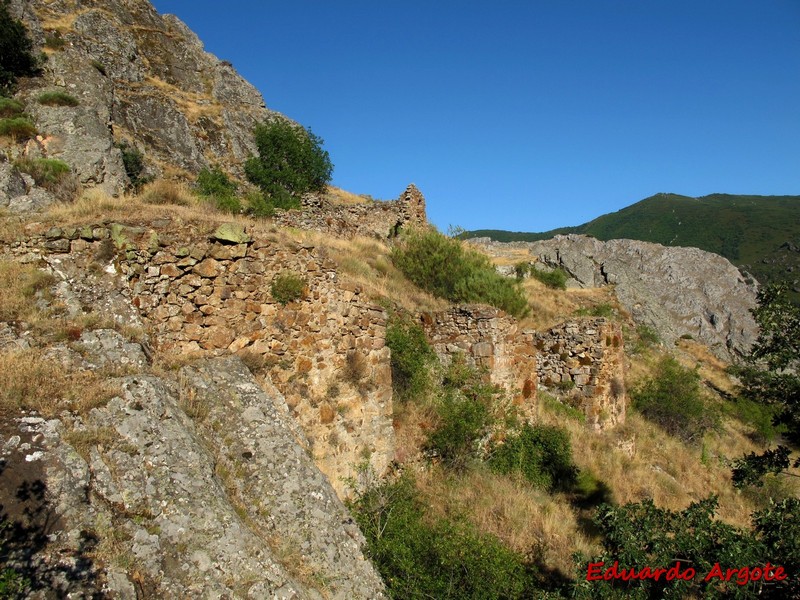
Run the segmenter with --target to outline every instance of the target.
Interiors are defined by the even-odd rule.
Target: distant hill
[[[497,241],[534,241],[548,239],[560,234],[576,233],[589,235],[604,241],[615,239],[630,239],[653,242],[669,246],[686,246],[698,248],[724,256],[743,271],[749,272],[761,283],[782,280],[789,281],[796,293],[800,293],[800,196],[756,196],[717,194],[696,198],[672,194],[660,193],[645,199],[619,211],[603,215],[583,225],[561,228],[539,233],[510,232],[499,230],[478,230],[465,233],[462,237],[489,237]]]

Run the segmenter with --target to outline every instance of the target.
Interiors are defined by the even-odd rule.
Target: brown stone
[[[200,344],[207,349],[218,349],[227,348],[233,341],[235,336],[233,331],[227,328],[218,326],[213,326],[208,328],[203,344]]]
[[[169,263],[162,265],[159,273],[163,276],[166,276],[172,278],[176,278],[182,275],[182,270],[178,268],[175,264]]]
[[[209,278],[215,277],[223,272],[223,268],[216,259],[208,258],[197,264],[192,271],[202,277]]]

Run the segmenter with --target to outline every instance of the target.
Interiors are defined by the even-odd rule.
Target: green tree
[[[331,179],[333,168],[328,152],[322,148],[323,141],[309,130],[283,119],[277,119],[259,124],[255,130],[255,140],[259,156],[249,158],[245,165],[245,173],[249,181],[258,186],[277,208],[292,208],[299,207],[299,200],[304,193],[324,190],[325,186]]]
[[[758,307],[752,311],[760,330],[759,336],[744,366],[733,369],[741,381],[740,393],[747,399],[763,403],[776,409],[775,424],[782,427],[787,438],[796,443],[800,441],[800,307],[790,300],[788,284],[783,283],[766,286],[759,291],[757,297]],[[733,470],[733,484],[740,488],[749,485],[762,485],[761,477],[768,473],[781,473],[787,470],[792,462],[790,448],[781,445],[760,455],[752,453],[737,460]],[[800,466],[800,458],[794,458],[795,466]]]
[[[0,0],[0,92],[9,92],[15,84],[17,77],[37,74],[38,70],[37,60],[32,54],[32,43],[23,24],[10,16],[7,0]]]

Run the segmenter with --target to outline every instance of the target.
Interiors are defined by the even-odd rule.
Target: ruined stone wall
[[[620,325],[602,318],[563,323],[546,332],[535,334],[535,345],[539,352],[538,377],[542,385],[570,392],[570,396],[584,412],[590,427],[602,429],[624,422],[626,402],[623,338]]]
[[[304,209],[300,211],[287,211],[276,215],[275,222],[283,226],[326,232],[338,237],[350,238],[356,236],[373,237],[383,239],[395,237],[402,228],[411,225],[423,225],[427,224],[424,197],[415,185],[411,184],[396,201],[373,201],[362,204],[346,205],[336,205],[312,196],[304,197]]]
[[[421,319],[427,337],[440,360],[446,364],[454,354],[462,352],[470,365],[488,368],[491,382],[503,386],[509,390],[518,404],[531,404],[535,399],[537,384],[536,350],[533,345],[532,333],[520,331],[516,319],[497,309],[482,305],[463,305],[439,312],[422,314]]]
[[[40,243],[51,252],[62,253],[62,262],[91,265],[104,249],[115,258],[114,267],[127,281],[129,298],[151,330],[153,343],[163,352],[217,354],[237,353],[266,367],[271,382],[284,394],[289,410],[301,426],[317,466],[328,476],[340,496],[346,492],[345,479],[356,476],[355,467],[366,459],[377,473],[383,473],[394,456],[390,355],[385,343],[386,315],[382,308],[369,302],[358,287],[339,281],[334,264],[315,246],[298,244],[276,233],[251,239],[246,235],[236,243],[202,230],[166,220],[137,227],[112,224],[89,226],[82,229],[52,229]],[[307,281],[302,298],[283,306],[272,297],[270,287],[276,275],[287,272],[297,274]]]

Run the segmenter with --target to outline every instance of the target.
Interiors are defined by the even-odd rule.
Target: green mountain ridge
[[[631,239],[656,243],[668,246],[684,246],[695,247],[724,256],[743,271],[751,274],[761,283],[788,281],[796,294],[800,293],[800,196],[773,196],[714,194],[697,198],[668,193],[659,193],[613,213],[606,214],[579,226],[560,228],[538,233],[511,232],[500,230],[478,230],[466,232],[463,237],[486,237],[503,242],[545,240],[560,234],[585,234],[604,241],[614,239]]]

